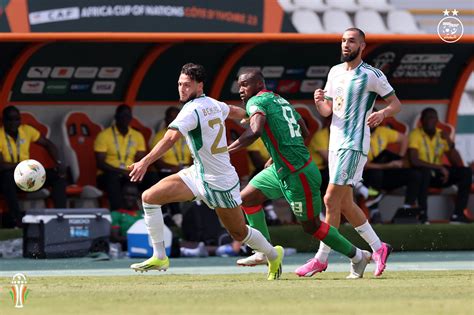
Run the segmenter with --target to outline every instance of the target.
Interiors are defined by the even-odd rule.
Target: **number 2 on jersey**
[[[290,129],[290,134],[291,138],[293,138],[297,136],[301,136],[300,130],[300,126],[294,117],[292,108],[287,106],[282,106],[283,111],[283,115],[285,119],[288,123],[289,131]]]
[[[224,127],[220,118],[216,118],[211,120],[210,121],[209,119],[208,124],[210,128],[214,129],[214,125],[218,125],[219,129],[216,137],[211,147],[211,152],[212,154],[216,154],[223,153],[227,151],[227,146],[217,147],[222,137],[223,133]]]

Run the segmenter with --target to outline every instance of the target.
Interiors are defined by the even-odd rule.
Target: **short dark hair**
[[[205,68],[201,65],[192,63],[188,63],[182,66],[181,73],[187,75],[193,80],[199,83],[204,82],[206,79],[206,75]]]
[[[10,105],[10,106],[5,107],[2,112],[2,119],[5,120],[5,117],[12,112],[15,112],[19,114],[20,112],[18,108],[14,106]]]
[[[436,110],[434,108],[430,107],[423,109],[423,111],[421,113],[420,119],[421,119],[425,118],[428,114],[432,114],[433,113],[437,115],[438,114]]]
[[[131,112],[132,110],[130,106],[125,104],[120,104],[122,105],[119,105],[116,109],[115,113],[116,115],[126,110],[127,110]]]
[[[365,33],[360,29],[355,27],[351,27],[351,28],[346,29],[345,32],[349,31],[353,31],[358,32],[359,36],[363,41],[364,43],[365,41]]]
[[[175,112],[178,113],[180,112],[180,109],[176,107],[172,106],[171,106],[167,108],[165,112],[165,117],[169,117],[171,113]]]

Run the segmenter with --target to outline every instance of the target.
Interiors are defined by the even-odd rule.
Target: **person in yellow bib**
[[[408,154],[411,165],[423,171],[424,176],[427,180],[422,181],[426,184],[422,187],[427,197],[427,192],[429,187],[441,188],[456,185],[458,189],[454,210],[450,219],[453,222],[469,222],[468,218],[465,216],[464,211],[467,207],[472,181],[472,171],[469,167],[465,167],[459,152],[455,148],[455,144],[446,132],[436,127],[438,122],[438,115],[435,109],[431,108],[425,108],[421,114],[421,127],[415,129],[409,134]],[[451,166],[444,165],[442,158],[445,153]],[[427,206],[426,197],[422,206]]]
[[[17,193],[18,189],[14,181],[14,170],[17,164],[22,161],[30,158],[30,146],[33,142],[45,147],[51,156],[56,162],[56,167],[53,169],[46,169],[46,181],[45,186],[51,187],[51,195],[55,208],[66,208],[67,199],[66,196],[66,185],[67,185],[65,168],[59,157],[58,151],[55,145],[48,139],[42,136],[38,130],[29,125],[21,124],[21,118],[20,111],[15,106],[8,106],[3,110],[2,117],[3,125],[0,129],[0,192],[4,195],[9,211],[3,214],[3,227],[10,227],[21,226],[21,221],[22,215],[18,201]]]
[[[332,115],[324,118],[322,128],[315,132],[308,146],[309,151],[321,174],[322,179],[321,186],[321,194],[324,195],[328,186],[329,182],[328,156],[329,150],[329,140],[330,132],[329,128],[331,121]]]
[[[376,126],[371,129],[370,148],[368,155],[368,161],[365,166],[363,174],[364,184],[373,188],[379,191],[387,191],[406,186],[405,197],[403,208],[406,209],[417,208],[417,212],[420,212],[420,221],[426,221],[426,208],[420,208],[426,198],[421,190],[423,177],[421,172],[417,169],[406,167],[402,160],[405,155],[407,150],[408,140],[407,136],[395,130],[385,126]],[[365,202],[369,209],[370,218],[372,223],[381,223],[381,215],[379,211],[378,204],[381,198],[376,198],[374,202],[369,201]],[[400,150],[398,154],[387,150],[388,145],[392,143],[396,143],[400,144]]]
[[[97,180],[99,188],[103,189],[108,195],[109,204],[112,211],[123,207],[121,195],[122,187],[126,182],[129,182],[127,166],[139,160],[145,155],[146,151],[145,141],[142,134],[129,126],[132,119],[132,111],[130,107],[126,105],[121,105],[117,107],[115,114],[115,124],[105,129],[98,134],[94,144],[94,149],[96,156],[98,171],[98,175]]]

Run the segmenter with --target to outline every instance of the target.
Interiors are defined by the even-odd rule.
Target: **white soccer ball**
[[[33,192],[38,190],[44,185],[46,178],[46,173],[44,168],[42,164],[37,161],[32,159],[28,159],[21,162],[17,165],[14,171],[14,179],[17,186],[22,190],[28,192]]]

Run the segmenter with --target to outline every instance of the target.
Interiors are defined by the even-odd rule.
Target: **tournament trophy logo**
[[[451,11],[445,9],[443,12],[444,16],[438,24],[437,31],[440,39],[447,43],[453,43],[458,41],[463,36],[464,30],[463,25],[461,21],[458,17],[459,11],[455,9]],[[452,13],[452,16],[449,15]]]
[[[18,273],[13,276],[11,283],[12,285],[10,295],[14,304],[15,304],[15,308],[23,308],[28,295],[29,291],[26,286],[27,282],[26,276],[20,273]]]

